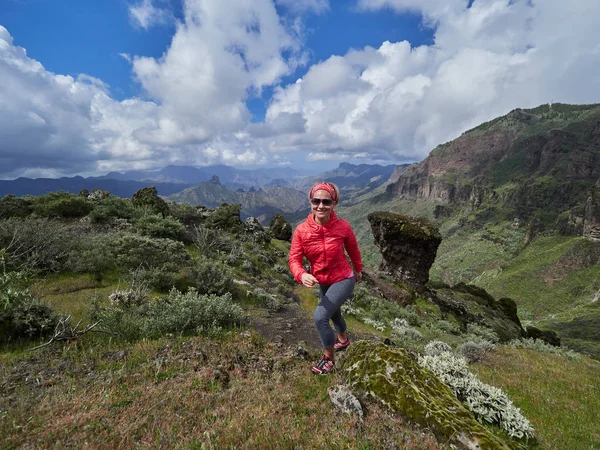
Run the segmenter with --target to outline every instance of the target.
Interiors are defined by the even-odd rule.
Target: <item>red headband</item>
[[[312,200],[315,192],[319,190],[324,190],[328,192],[331,196],[332,200],[337,203],[337,194],[333,186],[328,183],[324,182],[321,182],[314,185],[311,190],[309,196]]]

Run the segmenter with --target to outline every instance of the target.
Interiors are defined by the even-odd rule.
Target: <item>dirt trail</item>
[[[294,345],[303,344],[312,349],[319,350],[321,347],[317,331],[313,321],[312,312],[307,311],[301,307],[300,300],[295,294],[291,295],[292,302],[286,305],[278,311],[270,311],[263,317],[253,317],[253,326],[258,332],[262,336],[270,342],[281,343],[287,346]],[[349,329],[348,334],[351,339],[374,339],[376,338],[373,334],[358,333]]]

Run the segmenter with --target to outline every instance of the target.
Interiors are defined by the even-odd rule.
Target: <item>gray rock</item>
[[[363,411],[359,401],[352,393],[348,387],[341,385],[336,385],[338,386],[328,388],[328,394],[331,401],[334,405],[345,413],[352,415],[357,415],[362,422],[363,418]]]

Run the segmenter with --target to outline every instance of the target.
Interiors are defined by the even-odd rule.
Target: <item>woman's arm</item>
[[[302,262],[304,255],[302,240],[299,233],[297,228],[293,235],[290,251],[288,259],[288,264],[291,272],[293,276],[297,282],[302,284],[302,275],[307,273],[302,264]]]
[[[352,262],[353,268],[357,274],[362,272],[363,268],[362,259],[360,251],[358,245],[356,237],[350,225],[348,225],[347,235],[344,242],[345,248]]]

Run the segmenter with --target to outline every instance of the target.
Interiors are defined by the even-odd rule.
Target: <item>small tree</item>
[[[134,206],[138,207],[145,206],[150,207],[153,212],[167,216],[169,208],[167,203],[161,198],[158,195],[157,189],[153,186],[138,190],[132,197],[132,201]]]

